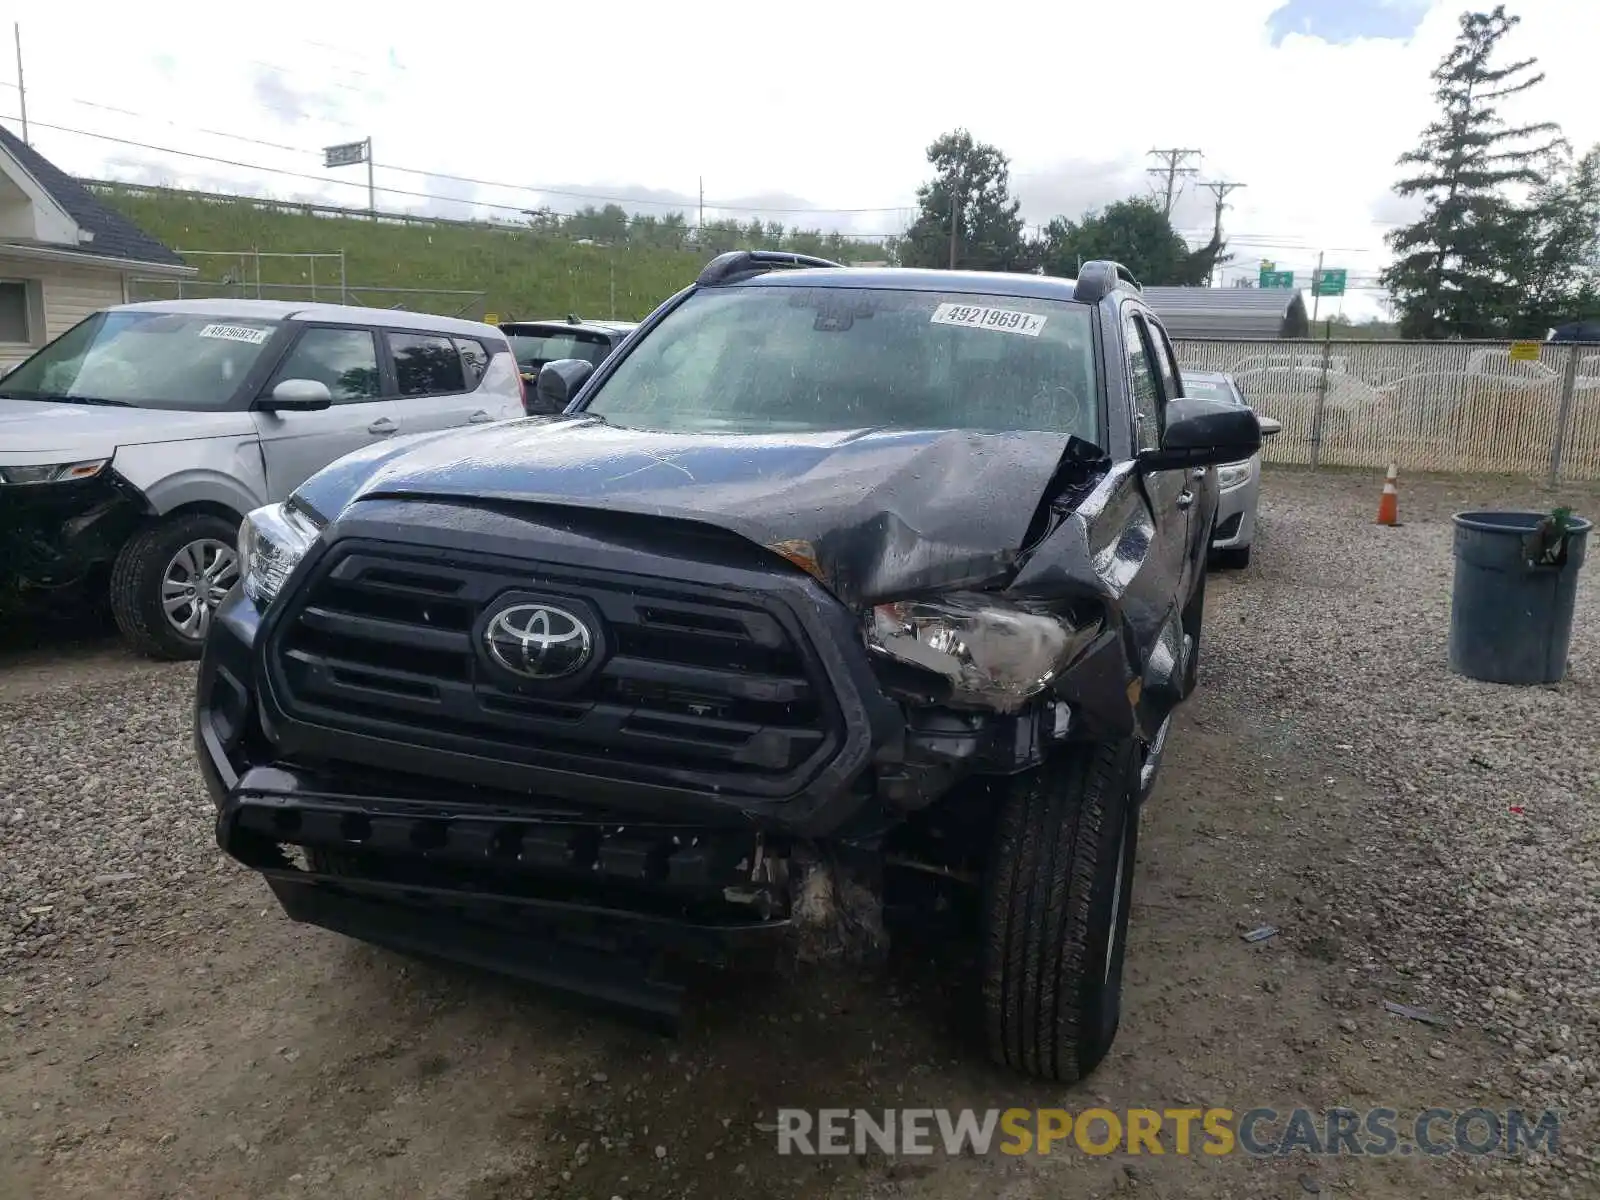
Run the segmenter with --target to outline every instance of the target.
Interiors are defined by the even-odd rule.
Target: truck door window
[[[1129,380],[1134,407],[1135,435],[1139,449],[1159,449],[1162,427],[1162,397],[1156,369],[1153,365],[1146,341],[1143,322],[1136,314],[1126,313],[1123,318]]]
[[[1181,377],[1170,341],[1164,328],[1158,322],[1146,321],[1146,327],[1150,337],[1163,387],[1164,394],[1168,401],[1182,394],[1180,383]]]

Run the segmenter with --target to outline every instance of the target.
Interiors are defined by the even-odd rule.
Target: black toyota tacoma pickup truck
[[[790,255],[741,251],[717,258],[604,364],[557,361],[540,370],[535,416],[484,428],[397,440],[339,459],[279,504],[250,513],[241,533],[242,580],[217,612],[199,675],[194,735],[224,852],[264,874],[289,916],[403,950],[449,957],[666,1014],[677,1001],[668,965],[777,944],[783,953],[871,953],[882,941],[885,882],[911,873],[974,888],[982,921],[982,1010],[996,1060],[1038,1076],[1071,1081],[1094,1069],[1115,1036],[1138,824],[1176,705],[1195,687],[1217,464],[1249,458],[1261,438],[1251,410],[1186,396],[1168,338],[1123,267],[1091,261],[1075,279],[840,266]]]

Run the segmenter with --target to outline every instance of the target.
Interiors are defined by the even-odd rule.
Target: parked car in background
[[[397,436],[523,417],[522,389],[506,337],[489,324],[398,311],[277,301],[213,299],[126,304],[92,314],[0,379],[0,588],[38,591],[92,583],[107,587],[116,622],[131,645],[157,658],[198,658],[214,609],[238,577],[236,539],[243,514],[288,495],[308,477],[344,454]]]
[[[1217,470],[1220,495],[1211,544],[1212,560],[1221,566],[1241,568],[1249,564],[1254,536],[1261,475],[1261,456],[1258,450],[1250,458],[1220,465]],[[1223,401],[1245,407],[1249,406],[1232,376],[1225,372],[1183,371],[1184,394]],[[1281,433],[1281,424],[1273,419],[1257,416],[1263,437]]]
[[[586,321],[573,314],[562,320],[509,321],[500,323],[499,327],[509,340],[530,397],[539,372],[547,362],[563,360],[582,360],[598,367],[636,326],[638,322]]]

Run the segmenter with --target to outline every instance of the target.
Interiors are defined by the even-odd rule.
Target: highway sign
[[[1342,296],[1346,288],[1347,273],[1345,269],[1322,269],[1315,275],[1313,291],[1314,295],[1328,297]]]
[[[366,161],[367,141],[361,141],[325,147],[325,168],[359,164]]]

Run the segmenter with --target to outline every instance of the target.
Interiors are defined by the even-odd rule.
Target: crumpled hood
[[[0,462],[23,464],[75,461],[112,456],[118,447],[157,442],[252,434],[255,428],[248,411],[197,412],[0,398]]]
[[[580,415],[512,421],[444,437],[419,439],[346,457],[305,484],[299,495],[329,518],[367,497],[467,497],[598,508],[716,524],[763,546],[781,548],[814,558],[823,579],[837,594],[859,600],[883,599],[928,587],[963,586],[994,578],[1010,567],[1068,440],[1064,435],[951,431],[834,431],[804,434],[677,434],[625,429]]]

